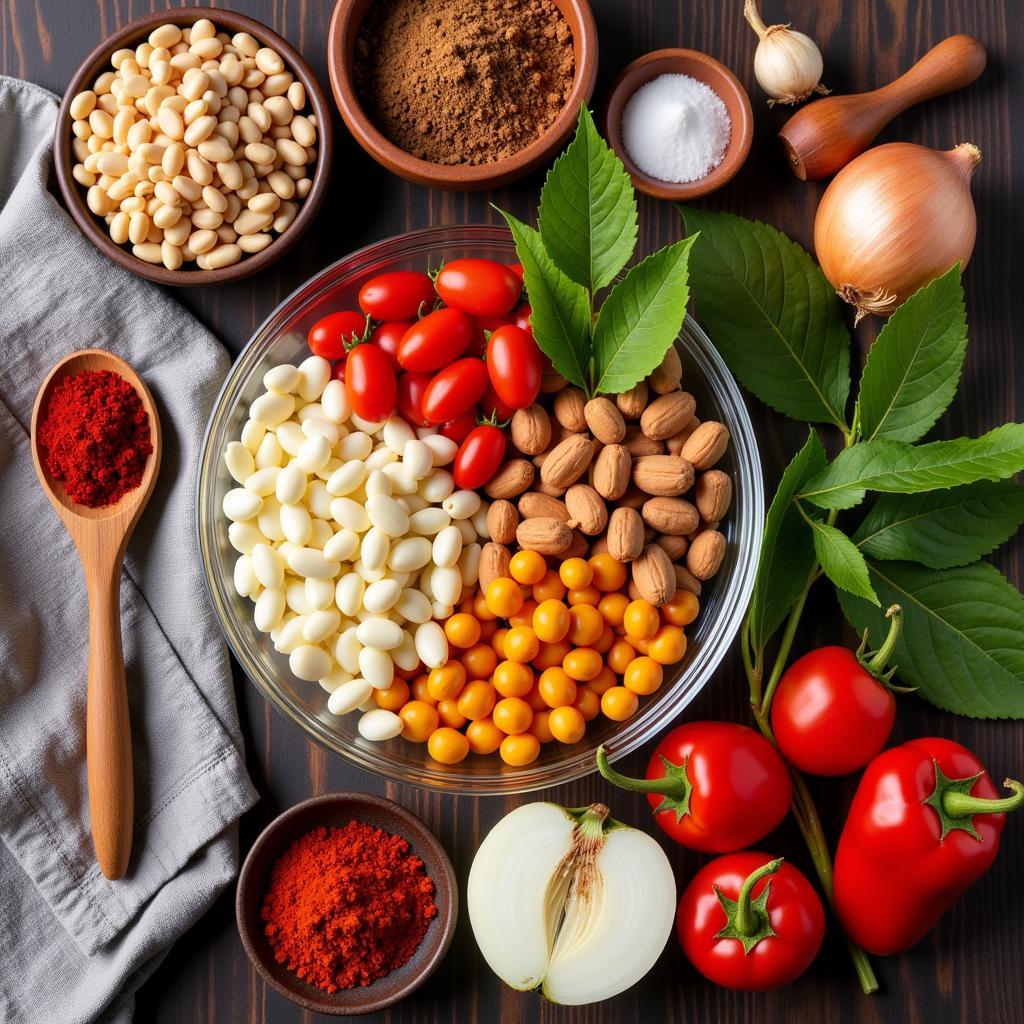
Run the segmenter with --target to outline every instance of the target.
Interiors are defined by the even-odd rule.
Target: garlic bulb
[[[582,809],[568,809],[544,802],[522,806],[501,819],[479,846],[468,878],[467,899],[472,929],[481,952],[494,972],[511,987],[525,991],[539,988],[550,1001],[566,1005],[580,1005],[610,998],[638,982],[656,962],[671,932],[676,904],[675,880],[665,853],[650,835],[608,819],[609,809],[598,803]]]
[[[790,29],[787,24],[765,25],[758,11],[756,0],[745,0],[744,11],[745,18],[761,39],[755,51],[754,65],[755,77],[762,88],[769,96],[769,106],[776,103],[795,104],[805,99],[813,93],[827,94],[830,90],[820,84],[823,67],[822,55],[814,41],[803,33]]]
[[[909,143],[891,143],[867,150],[841,170],[826,190],[817,210],[814,228],[815,251],[824,274],[842,298],[856,308],[856,322],[867,314],[888,314],[919,289],[958,263],[965,267],[972,253],[976,235],[976,215],[970,191],[970,179],[982,156],[976,146],[966,143],[944,152]]]

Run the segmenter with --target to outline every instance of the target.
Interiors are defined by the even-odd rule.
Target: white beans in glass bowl
[[[322,92],[299,57],[284,41],[250,20],[227,12],[195,9],[146,18],[116,37],[120,43],[83,65],[62,105],[57,132],[57,174],[72,213],[89,236],[115,260],[145,276],[170,284],[205,283],[244,275],[266,264],[272,246],[277,257],[310,220],[304,213],[306,203],[318,204],[323,192],[323,163],[330,153],[330,118],[324,117]]]
[[[239,553],[232,570],[235,593],[252,601],[254,624],[288,660],[289,671],[299,680],[318,683],[328,693],[327,710],[337,716],[359,710],[358,732],[366,740],[386,741],[402,733],[403,722],[395,712],[376,707],[372,691],[390,689],[397,669],[440,668],[448,659],[448,642],[439,621],[451,616],[465,589],[476,585],[482,544],[487,538],[487,506],[476,491],[456,489],[449,467],[458,446],[431,427],[415,431],[399,415],[374,424],[352,413],[342,381],[331,379],[331,364],[314,354],[299,364],[275,365],[263,375],[264,392],[252,402],[238,438],[224,447],[224,464],[237,486],[227,491],[221,500],[231,546]]]

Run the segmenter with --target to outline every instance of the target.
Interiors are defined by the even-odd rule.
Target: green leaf
[[[884,438],[912,443],[924,436],[951,402],[956,392],[966,352],[967,338],[966,314],[959,265],[918,291],[894,312],[883,328],[870,351],[861,380],[859,400],[862,431],[865,439]]]
[[[767,513],[754,588],[748,618],[752,646],[758,652],[782,624],[807,581],[814,566],[815,552],[808,526],[793,502],[793,497],[806,480],[820,472],[827,464],[827,455],[816,432],[812,429],[805,444],[786,468]]]
[[[694,248],[691,271],[697,315],[734,374],[748,390],[780,413],[802,422],[832,423],[846,431],[845,409],[850,387],[850,340],[841,313],[841,304],[824,275],[806,251],[772,227],[740,217],[686,207],[682,211],[688,231],[700,231],[700,240]]]
[[[505,218],[515,241],[517,254],[524,269],[524,280],[532,308],[531,321],[535,338],[540,348],[551,360],[555,369],[570,382],[586,390],[589,384],[591,351],[590,327],[591,323],[590,305],[586,290],[571,280],[557,268],[547,253],[538,232],[504,211],[500,211]]]
[[[900,442],[881,439],[860,443],[840,453],[826,469],[808,482],[799,496],[821,507],[840,509],[853,507],[863,499],[867,490],[883,492],[912,493],[943,489],[980,480],[998,480],[1007,478],[1024,469],[1024,424],[1007,423],[976,439],[964,438],[915,446]]]
[[[542,191],[539,212],[539,228],[545,247],[557,266],[568,276],[594,293],[611,282],[632,256],[637,240],[637,207],[631,180],[623,165],[598,132],[586,105],[581,105],[577,134],[549,172]]]
[[[867,564],[859,549],[843,532],[824,522],[811,518],[814,548],[819,562],[828,578],[838,587],[878,605],[879,601],[870,582]]]
[[[594,329],[593,341],[594,361],[594,394],[624,392],[650,373],[660,364],[668,348],[678,335],[685,316],[688,297],[688,259],[694,240],[692,236],[656,252],[631,269],[611,291],[602,305]]]
[[[871,580],[884,608],[896,602],[903,608],[904,626],[892,659],[901,681],[917,688],[918,694],[936,706],[955,713],[980,718],[1024,718],[1024,597],[992,565],[982,562],[959,568],[936,570],[903,562],[869,563]],[[847,619],[858,632],[868,628],[871,645],[880,645],[889,629],[883,612],[861,599],[840,591],[838,595]]]
[[[911,561],[938,569],[968,564],[976,561],[1012,537],[1024,520],[1024,488],[1011,480],[993,482],[981,481],[962,487],[913,495],[883,495],[874,505],[853,538],[864,553],[877,559]]]

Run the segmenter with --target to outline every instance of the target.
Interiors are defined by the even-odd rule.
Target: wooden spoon
[[[986,67],[986,52],[981,43],[971,35],[959,34],[947,38],[934,47],[901,76],[882,88],[858,94],[828,97],[814,101],[793,115],[778,132],[792,170],[801,180],[816,180],[833,174],[866,149],[881,129],[900,112],[919,102],[961,88],[974,81]]]
[[[145,384],[126,362],[103,350],[83,350],[72,354],[56,365],[41,385],[33,411],[31,429],[34,464],[41,484],[76,545],[86,579],[89,607],[89,664],[87,702],[87,774],[93,841],[100,868],[109,880],[124,876],[131,851],[133,820],[133,783],[130,729],[120,623],[119,589],[126,544],[153,490],[161,458],[161,430],[153,399]],[[67,494],[63,482],[54,479],[47,469],[37,430],[55,384],[69,375],[98,370],[111,370],[134,387],[148,415],[153,452],[148,458],[140,485],[110,506],[92,508],[75,503]]]

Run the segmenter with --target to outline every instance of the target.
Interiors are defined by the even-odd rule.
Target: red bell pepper
[[[997,799],[997,790],[978,759],[964,747],[949,740],[931,737],[914,740],[881,753],[867,768],[857,788],[835,857],[834,886],[836,910],[848,936],[857,944],[877,956],[898,953],[916,944],[966,889],[985,873],[996,857],[1007,812],[1024,803],[1024,785],[1009,779],[1003,784],[1014,792],[1009,798]]]
[[[749,727],[727,722],[691,722],[673,729],[662,738],[649,761],[645,780],[631,779],[611,769],[604,746],[597,751],[598,768],[605,779],[625,789],[646,794],[658,825],[675,841],[688,848],[705,852],[722,853],[738,850],[761,840],[781,823],[790,809],[792,786],[790,776],[779,753],[769,741]]]

